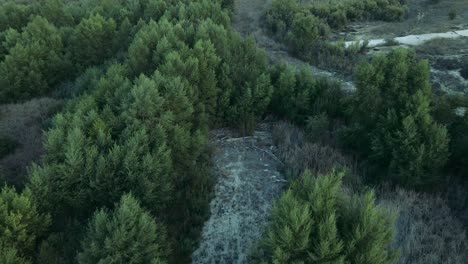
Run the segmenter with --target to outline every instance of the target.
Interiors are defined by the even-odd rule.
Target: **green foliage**
[[[165,110],[165,103],[155,82],[146,77],[142,77],[133,84],[126,77],[122,66],[114,66],[109,69],[107,73],[99,82],[95,90],[95,96],[85,96],[77,106],[75,111],[57,115],[54,120],[52,129],[47,132],[46,148],[48,152],[43,166],[33,168],[31,175],[31,189],[46,210],[57,216],[61,214],[69,216],[88,217],[97,207],[111,206],[125,193],[130,191],[154,212],[160,212],[171,198],[170,194],[172,187],[170,150],[167,145],[167,132],[163,122],[170,122],[172,113]]]
[[[218,103],[218,116],[228,124],[232,126],[240,127],[242,131],[249,132],[253,129],[256,122],[264,114],[272,96],[273,89],[270,82],[270,77],[267,72],[266,64],[266,55],[258,50],[253,39],[243,40],[237,35],[232,35],[227,39],[230,43],[228,53],[224,55],[224,62],[221,69],[221,78],[220,82],[224,85],[219,98],[222,100]]]
[[[74,30],[71,40],[73,44],[73,51],[74,61],[83,68],[94,65],[101,64],[115,53],[116,49],[115,37],[116,33],[116,23],[112,18],[106,19],[99,14],[90,16],[88,19],[83,19],[80,23]]]
[[[307,136],[311,141],[315,142],[319,141],[325,137],[327,135],[330,123],[330,120],[329,120],[327,115],[323,113],[321,114],[312,116],[307,119],[306,126],[306,130]]]
[[[320,66],[336,68],[341,71],[352,72],[357,53],[362,48],[360,47],[356,50],[346,50],[344,45],[336,45],[328,43],[327,39],[331,30],[343,30],[349,22],[367,20],[371,19],[376,20],[394,21],[402,19],[406,12],[406,8],[403,1],[397,0],[351,0],[339,1],[335,0],[327,1],[305,0],[307,1],[289,0],[273,0],[272,5],[265,15],[266,28],[274,37],[287,44],[290,49],[298,56],[307,61],[312,62]]]
[[[21,33],[13,29],[7,30],[4,44],[8,51],[4,59],[0,64],[0,83],[2,87],[0,91],[0,101],[4,102],[8,102],[31,97],[50,92],[54,85],[64,78],[68,66],[64,56],[64,49],[61,36],[57,28],[42,17],[37,17],[25,27]]]
[[[50,217],[39,212],[29,190],[25,190],[22,194],[18,194],[14,189],[7,187],[3,187],[0,194],[0,257],[1,263],[22,263],[33,256],[36,246],[37,241],[42,237],[49,226],[50,222]]]
[[[30,3],[18,3],[21,1],[5,0],[0,3],[0,33],[10,28],[17,30],[21,29],[21,28],[27,24],[34,11],[34,6]]]
[[[279,36],[285,36],[287,33],[293,22],[295,13],[299,12],[300,9],[297,1],[295,0],[292,1],[288,0],[273,0],[271,9],[267,12],[266,17],[266,24],[270,32]]]
[[[31,264],[32,262],[18,255],[18,251],[10,246],[4,244],[0,244],[0,263],[7,264]]]
[[[167,263],[167,258],[169,254],[168,245],[165,228],[156,222],[151,215],[143,210],[137,200],[132,195],[124,195],[112,213],[102,210],[95,213],[88,226],[88,230],[82,242],[82,250],[78,255],[78,263],[82,264],[107,263],[123,263],[144,264],[149,263],[158,264]]]
[[[432,119],[431,114],[431,106],[432,92],[429,82],[429,67],[426,61],[418,61],[412,52],[404,50],[397,50],[386,56],[380,56],[374,59],[371,64],[362,64],[357,75],[357,82],[358,90],[354,98],[351,108],[353,124],[348,133],[347,142],[367,158],[389,177],[402,184],[411,187],[420,187],[434,183],[437,179],[439,169],[444,166],[448,156],[448,141],[447,130]]]
[[[451,10],[448,15],[450,20],[454,20],[457,16],[457,14],[455,10]]]
[[[66,26],[74,24],[74,18],[71,13],[69,9],[67,9],[66,2],[65,0],[39,0],[38,13],[56,26]]]
[[[12,153],[18,145],[18,143],[10,138],[8,137],[0,137],[0,159]]]
[[[434,118],[439,122],[447,126],[449,136],[450,136],[449,150],[450,154],[449,159],[446,166],[446,170],[453,173],[468,179],[468,138],[466,132],[468,128],[468,115],[465,111],[468,106],[468,96],[449,96],[437,97],[435,101],[434,114]]]
[[[306,52],[312,45],[314,43],[328,36],[330,30],[327,24],[315,16],[307,12],[297,12],[294,16],[291,26],[290,32],[288,36],[288,41],[292,44],[289,44],[293,47],[294,51],[300,54]]]
[[[344,95],[339,84],[331,82],[325,79],[315,79],[308,69],[301,69],[298,71],[293,67],[286,65],[280,65],[272,70],[272,83],[275,88],[270,108],[273,112],[282,117],[285,117],[300,124],[305,124],[309,116],[318,115],[324,113],[331,117],[337,117],[341,115],[343,110],[341,99]]]
[[[450,152],[451,154],[449,162],[450,168],[461,175],[465,175],[465,178],[468,178],[468,137],[466,133],[468,126],[468,115],[466,114],[462,117],[458,116],[449,128],[449,132],[451,140],[450,145]]]
[[[334,29],[341,29],[345,28],[348,22],[372,19],[376,20],[393,21],[402,19],[406,12],[406,7],[404,2],[399,0],[351,0],[339,1],[335,0],[329,1],[302,1],[292,0],[288,1],[284,0],[274,0],[270,9],[266,15],[266,23],[269,30],[274,33],[283,36],[292,28],[297,15],[302,14],[304,20],[309,15],[310,23],[321,24],[325,24]]]
[[[208,129],[217,125],[230,125],[248,133],[265,113],[273,93],[265,54],[258,50],[253,39],[245,40],[230,28],[229,12],[223,9],[232,2],[203,0],[136,0],[132,1],[114,0],[84,1],[40,0],[31,11],[37,17],[25,27],[26,22],[18,22],[18,30],[11,29],[1,33],[0,38],[4,43],[0,51],[2,96],[11,100],[20,100],[53,92],[67,98],[72,97],[65,110],[53,119],[45,135],[45,154],[40,164],[31,166],[28,186],[41,211],[52,214],[52,231],[38,250],[38,263],[71,263],[83,233],[82,226],[97,209],[111,210],[124,194],[131,193],[152,216],[166,225],[170,234],[167,243],[175,246],[169,260],[176,263],[188,261],[208,213],[213,184]],[[73,83],[67,79],[79,76]]]
[[[395,252],[389,248],[393,238],[393,228],[394,216],[375,205],[375,196],[372,191],[362,195],[349,195],[343,192],[342,184],[343,172],[334,171],[328,175],[315,177],[309,172],[305,172],[300,179],[294,181],[289,189],[278,201],[273,210],[271,223],[254,259],[260,263],[373,263],[393,263],[395,259]]]

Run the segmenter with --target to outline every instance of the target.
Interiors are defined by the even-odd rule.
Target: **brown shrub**
[[[16,104],[9,104],[0,106],[0,136],[4,136],[16,141],[19,145],[14,152],[0,160],[0,167],[2,167],[6,180],[12,184],[19,185],[23,183],[27,167],[31,162],[38,161],[43,152],[43,123],[61,107],[62,101],[50,98],[41,98],[39,99],[33,99],[27,102]]]
[[[399,212],[399,217],[396,228],[397,232],[396,240],[394,245],[400,249],[401,256],[398,262],[400,264],[429,264],[452,263],[465,263],[468,258],[468,244],[465,231],[459,220],[455,217],[444,199],[424,194],[420,194],[408,191],[400,190],[393,192],[388,192],[383,194],[382,205]]]
[[[273,127],[272,133],[274,142],[277,147],[277,154],[279,158],[284,164],[284,172],[287,178],[295,178],[302,174],[305,170],[309,170],[314,173],[319,174],[326,174],[336,167],[350,167],[350,163],[348,159],[341,154],[337,149],[318,143],[314,143],[306,142],[302,130],[288,123],[282,122]]]

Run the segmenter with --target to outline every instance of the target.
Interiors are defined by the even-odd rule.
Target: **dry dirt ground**
[[[211,216],[203,229],[201,242],[199,247],[193,254],[191,263],[207,264],[230,263],[247,263],[249,253],[252,247],[260,238],[268,219],[272,205],[281,194],[285,181],[279,171],[280,163],[273,153],[274,149],[270,130],[266,124],[249,137],[238,137],[233,132],[226,130],[213,131],[217,151],[214,158],[217,169],[217,183],[215,189],[215,197],[211,203]]]

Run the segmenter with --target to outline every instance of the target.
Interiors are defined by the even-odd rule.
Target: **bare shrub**
[[[396,228],[397,234],[394,246],[399,248],[401,255],[398,264],[429,264],[452,263],[465,263],[468,258],[467,250],[468,246],[466,235],[462,225],[459,220],[455,217],[444,199],[424,194],[401,190],[393,192],[384,193],[381,204],[395,211],[399,211],[399,217]]]
[[[290,123],[286,122],[280,122],[273,126],[272,133],[274,144],[280,148],[293,147],[303,145],[305,141],[304,137],[304,133],[297,127]]]
[[[14,150],[14,152],[0,160],[0,165],[3,169],[6,178],[11,184],[20,185],[23,181],[27,166],[34,161],[38,161],[43,152],[43,123],[53,114],[57,111],[62,104],[62,101],[49,98],[41,98],[39,99],[33,99],[27,102],[18,104],[9,104],[0,106],[0,136],[9,137],[20,145]]]
[[[302,174],[305,170],[309,170],[314,173],[319,174],[329,174],[334,167],[349,167],[350,163],[339,151],[331,147],[316,143],[311,143],[305,141],[303,132],[298,128],[288,123],[282,122],[273,127],[273,139],[277,147],[277,154],[284,164],[284,172],[289,179],[295,178]]]

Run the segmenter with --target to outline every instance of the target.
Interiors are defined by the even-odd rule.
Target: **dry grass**
[[[284,162],[284,172],[288,178],[295,178],[302,174],[307,169],[317,174],[326,174],[336,167],[350,167],[351,164],[347,158],[340,153],[337,149],[318,143],[314,143],[306,142],[302,130],[288,123],[282,122],[273,127],[272,133],[275,144],[278,147],[277,152],[278,157]]]
[[[19,145],[13,153],[0,160],[0,167],[2,167],[6,180],[10,183],[19,186],[24,182],[27,167],[31,162],[38,161],[43,153],[43,125],[46,120],[60,108],[62,101],[49,98],[42,98],[38,99],[33,99],[25,103],[4,105],[0,106],[0,135],[10,138],[19,143]]]
[[[401,255],[398,264],[418,264],[465,263],[468,259],[468,244],[465,231],[459,220],[455,217],[444,199],[424,194],[420,194],[408,191],[400,190],[392,192],[383,192],[381,204],[392,210],[399,212],[400,216],[397,222],[397,234],[395,244],[400,250]]]

